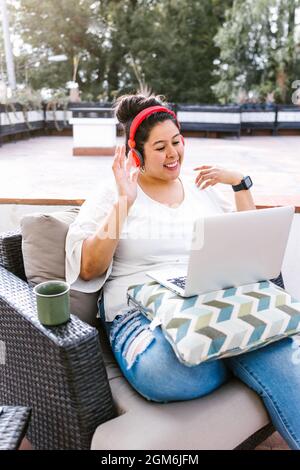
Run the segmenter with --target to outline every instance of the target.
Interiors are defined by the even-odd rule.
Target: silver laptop
[[[147,274],[161,284],[183,297],[197,295],[221,289],[243,285],[276,278],[280,272],[294,212],[294,207],[288,206],[266,209],[245,211],[221,214],[197,220],[194,225],[194,231],[188,265],[182,267],[148,271]]]

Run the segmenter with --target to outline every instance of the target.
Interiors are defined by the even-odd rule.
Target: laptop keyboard
[[[179,277],[167,279],[167,281],[175,285],[180,288],[184,289],[185,287],[186,280],[186,276],[183,276]]]

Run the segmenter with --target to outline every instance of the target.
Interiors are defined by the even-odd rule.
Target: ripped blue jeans
[[[178,360],[171,346],[164,336],[160,327],[153,330],[149,329],[150,321],[135,308],[128,309],[117,316],[113,322],[105,322],[103,309],[100,308],[100,317],[105,326],[114,355],[124,375],[133,388],[146,399],[157,402],[165,402],[189,400],[201,397],[215,390],[223,384],[233,375],[237,377],[256,392],[262,399],[274,425],[291,448],[300,451],[300,356],[299,339],[286,338],[257,350],[229,358],[210,362],[205,362],[193,367],[187,367]]]

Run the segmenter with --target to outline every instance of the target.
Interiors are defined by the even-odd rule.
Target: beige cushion
[[[269,423],[269,417],[259,396],[253,391],[237,379],[233,379],[212,393],[199,399],[164,404],[149,402],[137,393],[121,375],[121,371],[117,372],[117,366],[112,364],[113,368],[110,381],[113,397],[119,416],[98,426],[93,436],[91,450],[140,450],[179,450],[206,450],[233,449]]]
[[[233,449],[269,423],[269,418],[262,401],[256,393],[237,379],[233,378],[212,393],[199,399],[162,404],[148,401],[136,392],[127,381],[115,360],[104,331],[100,331],[100,337],[104,360],[111,389],[118,416],[114,419],[104,423],[97,427],[92,439],[91,448],[95,450],[130,450],[134,449],[153,450],[181,449],[185,450],[218,449]]]
[[[22,241],[22,250],[24,262],[25,274],[30,285],[35,285],[41,282],[53,279],[65,280],[65,240],[69,226],[75,219],[80,209],[79,207],[74,207],[64,211],[51,213],[35,213],[24,216],[21,221]],[[92,293],[84,293],[70,289],[70,293],[71,313],[75,314],[83,320],[92,325],[96,325],[97,301],[100,292]]]

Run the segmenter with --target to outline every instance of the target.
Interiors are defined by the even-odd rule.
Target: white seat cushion
[[[201,398],[193,400],[163,404],[148,401],[135,391],[123,376],[106,341],[102,338],[101,342],[110,384],[119,416],[114,419],[104,423],[97,428],[93,436],[91,448],[97,450],[132,449],[153,450],[218,449],[232,449],[236,447],[257,431],[269,423],[269,418],[260,397],[237,379],[232,379],[213,393]]]

